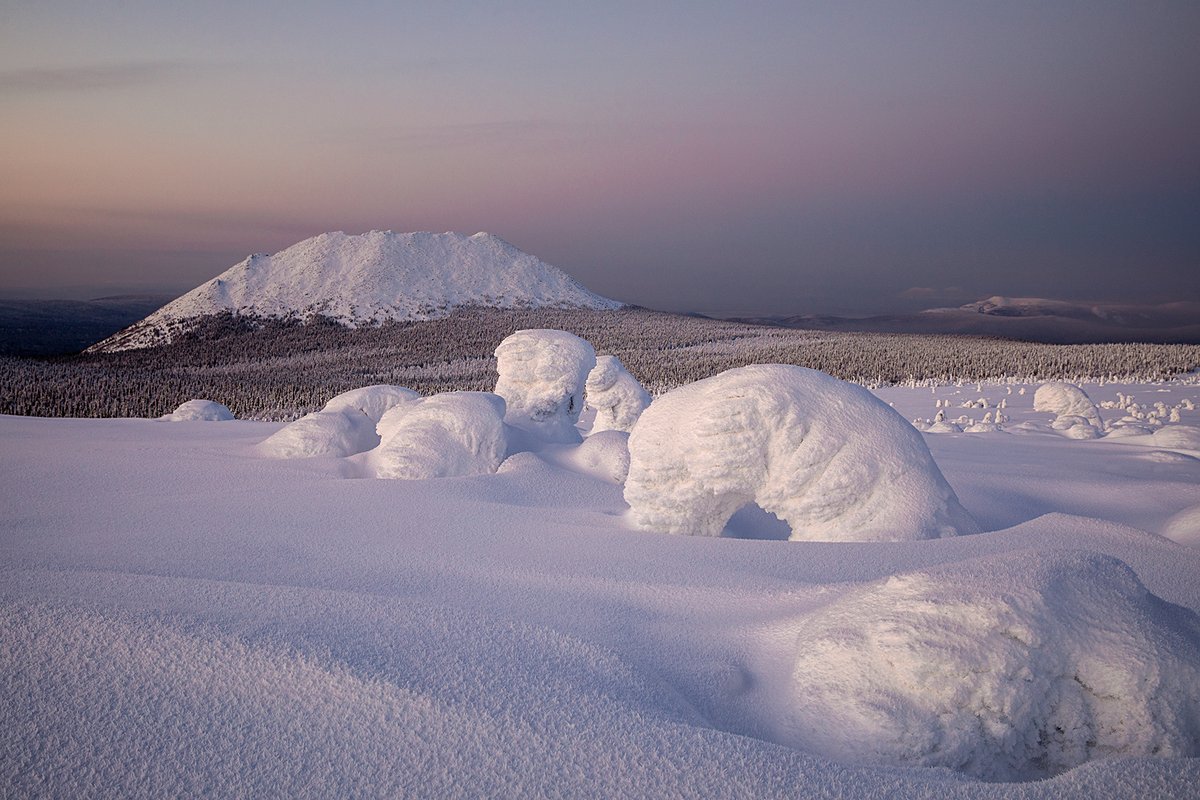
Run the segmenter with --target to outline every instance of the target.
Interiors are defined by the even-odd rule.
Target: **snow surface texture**
[[[1066,433],[1071,438],[1095,438],[1102,433],[1103,423],[1096,407],[1086,393],[1078,387],[1064,382],[1049,382],[1038,387],[1035,394],[1034,407],[1036,411],[1056,414],[1057,430],[1067,431],[1071,428],[1086,425],[1096,430],[1096,436],[1090,436],[1084,433],[1076,434]]]
[[[181,404],[170,414],[163,417],[163,419],[174,422],[193,421],[229,421],[235,418],[229,408],[222,404],[214,401],[202,399],[192,399]]]
[[[382,424],[389,436],[367,457],[376,477],[413,480],[489,474],[496,472],[506,453],[507,440],[504,422],[505,401],[495,394],[479,392],[455,392],[440,394],[395,406],[385,415]]]
[[[575,426],[583,410],[585,381],[597,363],[593,346],[585,340],[564,331],[535,329],[517,331],[503,340],[496,349],[498,379],[495,390],[507,403],[506,423],[550,442],[579,442],[581,437]]]
[[[102,352],[140,348],[168,342],[196,318],[223,313],[296,320],[319,314],[350,326],[377,324],[384,321],[440,318],[461,307],[533,308],[537,307],[615,309],[624,304],[589,292],[567,274],[487,232],[474,234],[373,231],[356,236],[334,231],[309,238],[273,255],[256,254],[175,300],[128,329],[88,349]]]
[[[596,365],[586,377],[586,404],[595,411],[595,418],[591,428],[592,433],[610,430],[630,432],[644,409],[650,405],[651,397],[637,380],[624,366],[616,356],[602,355],[596,357]]]
[[[793,540],[911,540],[978,532],[978,528],[940,472],[920,434],[908,422],[866,390],[814,370],[782,364],[741,367],[674,390],[655,400],[642,414],[629,439],[630,465],[624,494],[633,522],[644,530],[718,536],[734,513],[751,502],[789,523]]]
[[[1147,591],[1127,564],[1107,556],[1075,551],[1035,551],[988,558],[896,576],[855,589],[797,623],[793,713],[783,735],[794,745],[846,763],[942,765],[989,781],[1041,779],[1097,758],[1140,756],[1195,756],[1200,752],[1200,617],[1190,610],[1168,605]]]
[[[319,457],[344,457],[370,450],[379,444],[375,423],[361,411],[349,410],[325,410],[308,414],[291,423],[271,436],[259,445],[258,451],[267,458],[292,459]]]
[[[1024,625],[1034,632],[1069,631],[1062,655],[1052,639],[1028,652],[1032,691],[1063,666],[1087,652],[1120,666],[1117,682],[1167,653],[1164,669],[1123,708],[1157,710],[1153,686],[1169,688],[1187,674],[1168,672],[1191,617],[1165,603],[1200,612],[1200,551],[1154,534],[1193,531],[1200,500],[1200,459],[1164,451],[1147,436],[1074,442],[1051,432],[1017,436],[994,432],[926,437],[939,466],[987,533],[910,543],[787,542],[645,535],[627,528],[620,485],[565,463],[592,444],[623,438],[616,431],[507,458],[499,473],[437,481],[358,480],[357,459],[263,460],[246,453],[284,424],[240,421],[217,425],[166,425],[154,420],[0,418],[0,780],[5,797],[476,797],[965,798],[1021,800],[1195,797],[1200,778],[1198,758],[1101,757],[1044,781],[989,783],[939,767],[846,764],[782,741],[798,705],[797,662],[800,631],[829,631],[830,616],[858,603],[870,616],[846,619],[848,643],[886,615],[866,602],[899,575],[893,596],[911,612],[879,646],[924,646],[905,631],[915,613],[929,620],[936,665],[953,660],[937,643],[974,623],[917,603],[917,580],[949,585],[958,610],[991,609],[1011,594],[1013,623],[1043,597],[1047,615]],[[1035,419],[1032,385],[949,385],[875,390],[907,417],[932,415],[934,400],[1007,399],[1014,422]],[[1097,401],[1132,391],[1140,400],[1200,400],[1200,385],[1178,381],[1162,384],[1086,386]],[[990,653],[966,639],[961,684],[998,682]],[[1054,550],[1082,550],[1126,562],[1154,598],[1142,597],[1107,557],[1050,555]],[[1047,553],[1062,587],[1022,573],[1033,553]],[[905,693],[850,668],[844,706],[861,702],[862,680]],[[1126,656],[1128,621],[1143,612],[1141,661]],[[1020,644],[1004,640],[995,663],[1009,663]],[[1181,717],[1176,710],[1144,724],[1148,733]],[[1194,426],[1200,411],[1185,406],[1181,420]],[[1181,640],[1160,649],[1173,630]]]

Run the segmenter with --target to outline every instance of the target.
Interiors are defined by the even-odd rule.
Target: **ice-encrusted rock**
[[[594,351],[590,343],[570,333],[556,330],[531,329],[518,331],[504,339],[495,350],[498,376],[495,393],[503,397],[507,406],[506,422],[550,442],[579,442],[581,437],[575,426],[583,409],[585,381],[597,362]]]
[[[642,412],[652,401],[649,394],[616,356],[602,355],[596,357],[596,365],[586,377],[586,404],[597,412],[590,432],[595,433],[610,430],[630,432]]]
[[[644,530],[718,536],[736,510],[752,502],[788,523],[796,540],[911,540],[976,532],[978,528],[938,469],[920,433],[897,412],[863,388],[809,369],[781,364],[743,367],[676,389],[656,399],[642,414],[629,439],[630,465],[624,495],[634,524]]]
[[[450,392],[414,400],[395,407],[385,415],[380,427],[387,428],[388,436],[368,457],[368,463],[378,477],[412,480],[495,473],[506,455],[505,402],[499,395],[481,392]]]
[[[781,738],[796,747],[847,763],[946,767],[988,780],[1023,780],[1050,776],[1096,758],[1200,755],[1200,618],[1190,610],[1170,605],[1148,592],[1128,565],[1109,556],[1079,551],[1027,551],[988,557],[899,575],[857,588],[800,620],[794,630],[796,655],[791,684],[794,700],[781,726]]]
[[[260,454],[271,458],[290,459],[318,457],[344,457],[367,451],[377,446],[379,442],[374,421],[360,410],[349,409],[345,410],[325,410],[311,413],[289,424],[258,445]]]
[[[1072,384],[1061,382],[1049,382],[1037,387],[1034,398],[1034,411],[1054,414],[1058,417],[1078,417],[1084,423],[1102,431],[1104,426],[1096,406],[1082,389]]]
[[[405,387],[381,384],[362,387],[344,392],[329,400],[322,410],[327,411],[359,411],[377,424],[385,413],[394,406],[421,397],[418,393]]]
[[[186,421],[228,421],[236,419],[229,408],[222,404],[214,401],[203,399],[192,399],[181,404],[170,414],[163,417],[162,419],[175,422]]]

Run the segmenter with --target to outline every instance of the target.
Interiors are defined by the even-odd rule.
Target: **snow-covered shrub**
[[[570,459],[578,469],[604,479],[620,483],[624,481],[628,473],[630,460],[628,446],[629,434],[618,430],[605,430],[590,435],[571,453]]]
[[[222,404],[214,401],[203,399],[192,399],[181,404],[170,414],[162,418],[172,422],[186,421],[229,421],[235,418],[229,408]]]
[[[351,409],[343,411],[322,411],[311,413],[285,426],[259,445],[259,453],[271,458],[293,459],[323,456],[332,457],[344,457],[372,449],[379,443],[374,421],[360,411]]]
[[[323,409],[325,411],[360,411],[377,424],[387,410],[397,405],[420,397],[416,391],[399,386],[379,384],[346,391],[336,396],[327,402]]]
[[[629,373],[617,357],[609,355],[596,356],[596,365],[586,378],[586,404],[597,412],[591,429],[592,433],[610,430],[629,432],[642,412],[651,403],[651,397],[633,375]]]
[[[1050,382],[1037,387],[1034,398],[1034,411],[1054,414],[1059,417],[1069,416],[1081,418],[1085,424],[1089,424],[1099,430],[1103,430],[1103,423],[1096,407],[1088,396],[1080,387],[1064,382]]]
[[[498,376],[495,393],[504,398],[507,408],[507,423],[534,433],[550,441],[563,442],[579,442],[580,436],[575,426],[583,409],[585,381],[596,363],[594,348],[586,341],[565,331],[537,329],[517,331],[503,340],[495,350]]]
[[[759,365],[736,369],[674,390],[656,399],[642,414],[629,439],[630,467],[624,494],[633,522],[640,528],[674,533],[718,535],[735,511],[752,502],[790,524],[793,539],[856,540],[900,540],[939,537],[979,530],[937,468],[921,435],[896,411],[864,389],[811,369],[780,365]]]
[[[451,392],[411,401],[393,408],[384,417],[389,436],[368,456],[368,462],[379,478],[422,479],[495,473],[504,458],[507,446],[504,421],[505,401],[495,394],[479,392]]]
[[[987,780],[1021,780],[1053,775],[1093,759],[1129,756],[1200,756],[1200,617],[1151,595],[1126,564],[1106,555],[1072,551],[1028,551],[989,557],[891,577],[851,591],[799,622],[792,682],[795,700],[784,728],[786,740],[798,747],[847,763],[943,766]]]

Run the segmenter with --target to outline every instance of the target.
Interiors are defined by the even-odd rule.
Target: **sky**
[[[33,2],[6,0],[0,17],[0,296],[85,297],[124,292],[182,293],[255,252],[273,252],[325,230],[489,231],[563,269],[599,293],[653,308],[727,314],[870,313],[952,305],[996,294],[1094,301],[1164,302],[1200,296],[1200,3],[1048,0],[991,2],[574,3]]]

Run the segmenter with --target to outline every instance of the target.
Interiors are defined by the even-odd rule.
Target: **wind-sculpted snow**
[[[575,427],[584,406],[584,386],[589,374],[596,365],[596,357],[592,345],[584,339],[564,331],[537,329],[518,331],[504,339],[495,350],[498,379],[494,390],[507,404],[507,423],[551,442],[578,442],[581,436]]]
[[[231,411],[224,405],[211,400],[199,399],[192,399],[181,404],[170,414],[165,416],[164,419],[175,422],[186,421],[227,421],[235,419]]]
[[[630,432],[642,412],[651,403],[651,397],[637,380],[624,366],[616,356],[602,355],[596,357],[596,365],[589,374],[586,381],[586,404],[597,412],[591,429],[592,433],[610,430]]]
[[[1097,758],[1200,755],[1200,619],[1193,611],[1169,605],[1149,593],[1126,563],[1094,553],[1030,551],[901,574],[853,590],[795,624],[792,710],[780,734],[789,743],[846,763],[941,766],[991,781],[1045,778]]]
[[[508,441],[504,423],[505,401],[497,395],[479,392],[454,392],[416,400],[395,407],[385,414],[379,428],[386,430],[387,438],[367,457],[376,477],[412,480],[464,476],[494,473],[505,457]]]
[[[589,292],[567,274],[491,234],[370,232],[357,236],[335,231],[310,238],[273,255],[255,254],[160,309],[142,321],[92,347],[96,352],[110,352],[165,344],[192,329],[198,319],[227,312],[251,318],[302,319],[318,315],[349,326],[370,325],[392,320],[435,319],[462,307],[617,309],[624,304]]]
[[[322,410],[329,411],[358,411],[370,418],[373,422],[378,423],[385,413],[394,406],[416,399],[420,396],[417,392],[404,387],[391,385],[372,385],[343,392],[328,401]]]
[[[1078,421],[1072,420],[1064,421],[1063,429],[1082,424],[1089,425],[1102,432],[1103,423],[1097,409],[1086,393],[1077,386],[1063,382],[1048,382],[1036,389],[1033,408],[1037,411],[1055,414],[1059,418],[1078,418]],[[1080,436],[1073,438],[1085,438]]]
[[[900,540],[934,538],[978,531],[977,527],[943,477],[919,433],[903,418],[863,388],[802,367],[766,365],[740,368],[672,391],[656,399],[642,414],[629,439],[630,466],[624,494],[636,526],[649,531],[717,536],[737,509],[752,502],[790,524],[793,540]]]
[[[369,450],[380,444],[375,424],[366,414],[354,409],[313,412],[295,421],[275,433],[259,445],[259,453],[272,458],[289,459],[319,457],[344,457]]]

